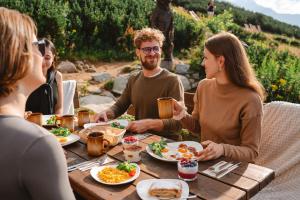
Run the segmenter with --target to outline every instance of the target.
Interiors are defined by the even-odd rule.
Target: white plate
[[[84,124],[84,127],[85,129],[88,128],[98,125],[106,125],[110,124],[114,122],[117,122],[121,125],[125,127],[127,127],[129,123],[127,120],[123,119],[115,119],[117,120],[113,120],[106,122],[90,123]]]
[[[164,161],[173,162],[177,162],[176,158],[171,158],[170,155],[177,155],[181,156],[181,152],[180,154],[177,150],[179,145],[184,143],[185,144],[190,147],[195,147],[198,152],[203,150],[203,148],[201,144],[197,142],[191,141],[183,141],[181,142],[167,143],[167,147],[169,150],[169,151],[165,153],[161,153],[163,154],[163,157],[161,157],[157,155],[152,151],[148,145],[146,146],[146,150],[148,154],[157,159]],[[193,158],[197,159],[198,158],[193,156]]]
[[[138,183],[136,187],[137,192],[140,198],[144,200],[159,200],[159,198],[151,196],[150,196],[148,192],[152,183],[157,182],[161,183],[162,184],[165,182],[170,182],[175,183],[179,182],[182,186],[182,192],[181,197],[187,197],[189,194],[189,187],[187,183],[181,180],[177,179],[146,179],[148,180],[143,180]]]
[[[67,141],[65,142],[60,142],[61,145],[64,146],[71,144],[79,140],[81,138],[79,136],[71,133],[67,138]]]
[[[107,167],[115,167],[119,166],[117,164],[113,165],[108,165],[97,167],[93,167],[90,172],[91,176],[97,181],[103,184],[110,185],[119,185],[128,183],[133,181],[138,178],[138,177],[140,174],[140,168],[137,164],[133,163],[132,164],[136,165],[136,172],[134,176],[127,180],[119,183],[107,183],[101,180],[98,176],[98,172],[99,172],[103,169]]]

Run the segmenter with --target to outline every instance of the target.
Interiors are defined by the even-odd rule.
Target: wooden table
[[[274,171],[270,169],[253,164],[243,163],[239,167],[220,179],[213,178],[201,172],[221,160],[230,160],[223,157],[214,161],[199,162],[199,171],[197,180],[188,183],[190,190],[190,194],[196,194],[198,199],[248,199],[256,194],[270,182],[274,179]],[[141,169],[140,175],[134,182],[123,185],[113,186],[104,185],[97,182],[91,177],[89,171],[83,172],[76,170],[69,173],[69,177],[71,185],[74,191],[84,198],[93,200],[104,199],[109,199],[113,200],[124,199],[128,200],[135,199],[140,199],[136,191],[136,186],[139,181],[147,179],[172,178],[177,178],[177,165],[174,163],[164,162],[153,158],[145,152],[146,145],[155,141],[160,141],[160,136],[152,135],[140,141],[140,143],[143,147],[142,160],[138,163]],[[69,165],[92,159],[94,158],[87,155],[86,147],[85,143],[77,142],[66,147],[68,164]],[[124,158],[121,145],[117,145],[108,152],[108,155],[112,158],[119,161],[124,161]]]

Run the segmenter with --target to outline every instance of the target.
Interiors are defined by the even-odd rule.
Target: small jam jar
[[[196,160],[182,159],[178,162],[177,167],[178,165],[178,177],[183,180],[186,181],[192,181],[196,179],[197,179],[198,167],[198,161]]]

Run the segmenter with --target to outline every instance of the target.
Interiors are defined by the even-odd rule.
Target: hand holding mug
[[[179,102],[174,99],[173,100],[173,119],[178,120],[183,119],[181,118],[185,117],[186,113],[186,108],[183,102]]]

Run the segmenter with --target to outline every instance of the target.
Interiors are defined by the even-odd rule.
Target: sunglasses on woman
[[[37,41],[36,41],[31,44],[36,45],[37,45],[40,52],[43,57],[45,54],[45,49],[46,47],[45,40],[39,40]]]

